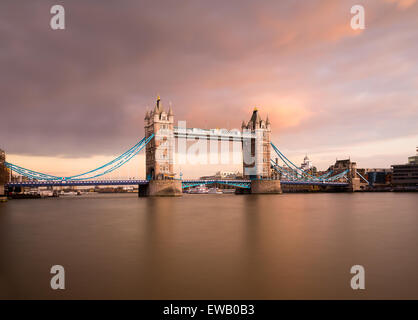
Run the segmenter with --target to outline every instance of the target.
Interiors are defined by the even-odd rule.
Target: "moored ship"
[[[188,193],[193,194],[206,194],[210,191],[208,189],[205,185],[201,185],[194,188],[191,188]]]

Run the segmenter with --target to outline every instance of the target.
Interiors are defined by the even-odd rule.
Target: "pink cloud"
[[[413,6],[416,2],[416,0],[386,0],[386,2],[393,3],[394,3],[398,6],[396,7],[402,10],[407,9]]]

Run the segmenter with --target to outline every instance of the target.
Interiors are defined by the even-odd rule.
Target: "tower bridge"
[[[281,193],[280,180],[272,180],[270,166],[270,136],[271,130],[269,118],[262,120],[256,107],[253,112],[250,121],[242,123],[241,131],[237,130],[213,129],[206,130],[197,128],[174,127],[174,115],[171,104],[168,111],[164,110],[160,98],[158,97],[153,110],[145,113],[144,123],[145,138],[155,136],[146,146],[146,176],[149,184],[140,187],[139,195],[182,195],[182,185],[181,181],[174,179],[175,174],[173,169],[174,159],[174,138],[180,138],[238,142],[242,143],[243,165],[243,178],[250,180],[252,193]]]
[[[139,191],[139,196],[178,196],[182,194],[182,189],[202,184],[210,184],[214,183],[234,186],[241,193],[266,193],[275,194],[282,192],[282,185],[286,188],[296,188],[302,186],[313,186],[321,188],[341,188],[354,191],[358,178],[356,168],[352,164],[338,163],[321,176],[315,176],[291,162],[271,141],[271,124],[268,118],[262,119],[257,108],[254,109],[248,122],[242,121],[241,130],[187,128],[180,120],[178,126],[174,126],[174,115],[171,105],[167,111],[163,108],[161,100],[158,96],[153,109],[145,113],[144,124],[145,137],[123,154],[111,161],[92,170],[72,176],[62,177],[47,174],[24,168],[6,161],[4,153],[0,159],[0,173],[7,169],[27,178],[27,181],[15,182],[0,181],[0,188],[4,185],[9,188],[47,186],[81,186],[104,185],[138,185]],[[241,143],[243,176],[242,180],[183,180],[175,178],[174,163],[175,139],[182,139],[236,142]],[[100,180],[100,178],[126,164],[145,148],[145,166],[146,180]],[[272,150],[277,157],[275,161],[271,158],[271,154]]]

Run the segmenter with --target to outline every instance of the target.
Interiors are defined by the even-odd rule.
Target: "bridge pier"
[[[251,183],[251,194],[278,194],[282,193],[282,190],[280,180],[263,180],[259,179],[261,180],[252,180]]]
[[[361,190],[360,185],[360,178],[356,177],[352,177],[351,179],[350,177],[348,190],[349,192],[353,192],[360,191]]]
[[[153,196],[182,196],[182,184],[181,180],[170,180],[150,180],[147,185],[138,185],[138,197]]]

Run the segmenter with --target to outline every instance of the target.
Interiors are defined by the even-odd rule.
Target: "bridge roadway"
[[[82,180],[76,181],[78,180],[64,180],[60,181],[37,181],[15,182],[6,184],[6,186],[13,187],[26,187],[59,186],[93,186],[116,185],[144,185],[148,184],[148,180]]]
[[[4,187],[40,187],[47,186],[45,187],[55,186],[59,187],[66,186],[100,186],[123,185],[144,185],[148,184],[148,180],[92,180],[68,181],[62,180],[64,181],[31,181],[7,183]],[[190,187],[205,184],[210,184],[215,183],[229,185],[241,188],[249,188],[250,186],[251,180],[224,180],[220,179],[214,180],[197,180],[190,179],[186,180],[182,180],[183,187]],[[301,181],[281,180],[281,185],[312,185],[323,186],[346,187],[350,184],[343,182],[333,182],[311,181]]]

